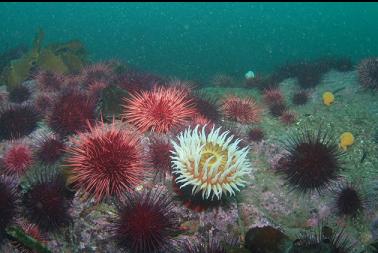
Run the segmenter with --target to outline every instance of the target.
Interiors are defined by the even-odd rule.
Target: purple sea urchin
[[[257,253],[261,253],[272,252],[277,253],[283,251],[283,247],[287,239],[286,235],[278,229],[271,226],[265,226],[261,227],[253,227],[246,232],[245,239],[245,246],[250,252]]]
[[[281,117],[284,112],[285,112],[287,108],[285,104],[279,103],[274,103],[269,106],[269,110],[272,116],[277,117]]]
[[[168,252],[171,248],[170,242],[178,228],[178,221],[175,214],[172,210],[172,202],[170,197],[158,190],[153,190],[140,193],[136,192],[132,194],[126,194],[121,203],[118,203],[118,216],[115,224],[113,228],[114,237],[120,247],[134,253],[157,253]]]
[[[343,153],[341,152],[335,139],[327,132],[320,130],[312,132],[306,128],[303,132],[298,135],[291,135],[284,147],[287,153],[281,160],[278,172],[284,176],[290,186],[295,189],[305,193],[307,192],[318,191],[328,186],[334,181],[338,179],[342,166],[341,157]]]
[[[354,217],[365,209],[368,203],[365,195],[358,186],[348,182],[344,184],[338,185],[333,191],[335,195],[334,200],[334,205],[339,215],[344,215]]]
[[[262,129],[260,128],[253,128],[249,130],[247,134],[248,136],[248,140],[254,142],[259,143],[257,142],[261,142],[261,139],[262,141],[264,137],[264,133]]]
[[[23,85],[19,85],[10,89],[9,94],[9,100],[14,103],[21,103],[29,99],[31,95],[31,92],[28,87],[27,87]]]
[[[179,253],[221,253],[234,252],[232,251],[234,250],[230,251],[230,248],[238,248],[237,245],[239,244],[239,240],[236,238],[222,238],[222,240],[211,238],[210,239],[210,234],[209,237],[205,242],[199,241],[200,242],[195,242],[187,240],[183,241],[179,251],[176,252]]]
[[[55,135],[49,136],[46,135],[41,137],[37,144],[38,148],[36,154],[36,158],[41,162],[44,164],[49,165],[53,164],[59,160],[64,153],[65,144],[56,136]]]
[[[53,105],[48,115],[47,120],[48,125],[57,133],[62,137],[75,133],[79,131],[87,130],[87,122],[95,119],[95,103],[89,98],[84,93],[77,90],[67,90],[61,94],[61,95]]]
[[[378,58],[369,58],[362,61],[361,61],[357,68],[360,84],[365,88],[376,90],[378,89]]]
[[[40,119],[39,115],[33,106],[27,105],[18,105],[16,106],[11,106],[0,110],[0,140],[9,140],[14,138],[18,138],[22,137],[31,133],[37,128],[37,124]]]
[[[213,122],[217,122],[219,121],[221,116],[218,107],[216,99],[199,92],[197,92],[192,96],[193,102],[197,110],[201,115],[210,120]]]
[[[27,175],[28,188],[25,191],[22,198],[25,214],[28,220],[38,225],[43,231],[56,231],[63,226],[67,225],[70,220],[68,209],[71,205],[71,201],[73,196],[71,192],[66,188],[64,179],[61,174],[56,172],[57,169],[52,167],[40,167],[42,168],[37,168],[31,173]]]
[[[300,233],[297,239],[293,241],[293,244],[290,252],[292,253],[315,252],[324,253],[322,252],[343,253],[352,253],[354,248],[353,244],[349,237],[345,233],[343,228],[335,230],[330,227],[320,223],[316,231],[304,232]]]
[[[293,94],[292,100],[292,103],[295,105],[303,105],[307,103],[309,96],[307,91],[303,90],[300,90],[296,92]]]

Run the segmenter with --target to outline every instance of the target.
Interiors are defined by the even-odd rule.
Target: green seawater
[[[265,73],[286,62],[298,59],[309,59],[332,55],[351,57],[354,62],[364,57],[378,54],[378,3],[373,3],[1,3],[0,42],[0,52],[22,43],[29,46],[38,28],[45,30],[45,43],[66,41],[72,39],[80,39],[85,45],[94,61],[115,58],[123,60],[138,67],[149,71],[181,78],[199,80],[207,80],[216,73],[225,73],[237,76],[243,75],[248,70]]]

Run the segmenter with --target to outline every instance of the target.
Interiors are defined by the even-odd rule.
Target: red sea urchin
[[[54,104],[51,109],[47,117],[47,122],[49,126],[57,133],[63,137],[77,132],[78,131],[82,131],[87,129],[87,121],[94,120],[95,116],[95,103],[83,93],[77,90],[68,90],[63,92]]]
[[[252,98],[241,98],[234,96],[228,96],[223,102],[221,107],[224,114],[226,118],[242,123],[246,124],[251,123],[258,123],[261,119],[261,109]]]
[[[306,129],[298,135],[291,135],[288,139],[286,144],[284,147],[287,153],[280,161],[278,167],[278,172],[284,176],[288,183],[292,188],[304,193],[315,191],[320,192],[323,188],[327,188],[332,183],[338,179],[342,166],[341,157],[343,153],[340,150],[336,141],[329,133],[322,130],[318,130],[315,132]]]
[[[69,223],[70,219],[68,211],[71,205],[73,194],[66,187],[64,177],[59,173],[57,173],[57,168],[51,167],[41,167],[36,169],[29,173],[26,178],[28,187],[23,194],[22,201],[26,217],[28,220],[38,225],[43,231],[56,231]]]
[[[165,133],[181,126],[195,115],[195,109],[193,108],[192,101],[187,96],[187,92],[176,87],[158,87],[150,91],[143,91],[139,93],[132,94],[130,99],[128,98],[125,99],[124,110],[122,117],[130,123],[135,125],[137,128],[143,132],[150,130],[160,133]]]
[[[37,128],[37,124],[40,118],[40,116],[32,105],[18,105],[16,106],[10,106],[1,110],[0,111],[0,140],[9,140],[15,138],[20,138],[27,135],[31,133]]]
[[[86,196],[94,197],[96,201],[100,201],[105,197],[116,195],[118,197],[123,193],[129,191],[133,191],[142,181],[145,171],[145,164],[142,158],[142,151],[136,134],[126,131],[118,129],[113,122],[111,125],[106,125],[102,122],[96,126],[89,126],[89,133],[80,133],[72,146],[67,149],[68,157],[66,166],[69,174],[69,182],[73,184],[77,188],[81,188]]]
[[[375,90],[378,90],[378,58],[369,58],[362,61],[361,62],[357,67],[359,79],[360,83],[363,87]]]
[[[11,175],[15,175],[20,176],[24,174],[26,170],[30,168],[33,162],[33,153],[30,147],[27,145],[23,143],[16,143],[10,147],[5,153],[3,159],[4,169],[6,174]]]
[[[202,241],[196,242],[193,240],[187,240],[183,241],[179,252],[182,253],[225,253],[229,252],[230,249],[234,249],[239,248],[239,244],[240,244],[239,240],[236,238],[223,238],[220,240],[212,238],[209,234],[209,237],[205,242]]]
[[[178,221],[174,212],[172,211],[173,207],[171,197],[164,194],[159,190],[153,190],[140,193],[136,192],[132,194],[126,194],[121,203],[118,203],[118,218],[114,226],[114,237],[120,247],[134,253],[156,253],[171,252],[172,248],[171,241],[178,228]]]

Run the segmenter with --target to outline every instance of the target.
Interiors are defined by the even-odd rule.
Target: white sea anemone
[[[220,128],[215,130],[214,126],[208,135],[205,132],[206,125],[202,127],[202,131],[198,131],[199,124],[193,130],[189,128],[182,132],[178,137],[178,143],[172,141],[174,149],[172,152],[173,173],[176,177],[176,181],[181,188],[188,185],[192,186],[192,195],[196,194],[202,191],[202,198],[207,199],[216,197],[220,200],[223,194],[232,196],[244,186],[246,182],[243,177],[251,171],[251,165],[247,156],[249,152],[249,148],[245,147],[241,149],[238,146],[240,140],[235,138],[226,131],[220,134]]]

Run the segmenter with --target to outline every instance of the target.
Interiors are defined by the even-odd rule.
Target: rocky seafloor
[[[299,232],[313,228],[325,219],[334,226],[345,227],[345,231],[353,243],[357,252],[361,252],[367,244],[378,239],[378,210],[376,197],[378,193],[378,102],[377,95],[361,88],[358,83],[356,71],[342,72],[331,71],[325,74],[320,84],[310,92],[310,98],[307,104],[299,106],[291,104],[290,97],[297,88],[295,79],[285,79],[279,86],[291,110],[296,113],[297,119],[293,125],[285,125],[276,118],[269,115],[268,109],[264,108],[262,121],[256,125],[265,131],[265,138],[259,143],[247,142],[250,146],[250,157],[253,169],[247,179],[248,184],[226,208],[222,207],[212,208],[199,212],[186,208],[179,199],[174,198],[174,210],[177,215],[183,232],[175,239],[204,240],[210,236],[222,241],[226,237],[237,237],[243,243],[245,232],[251,228],[269,225],[281,230],[290,238],[294,238]],[[344,179],[358,182],[366,191],[371,204],[361,214],[354,218],[336,216],[332,204],[332,193],[326,192],[303,195],[290,191],[282,177],[275,172],[276,163],[283,154],[282,143],[289,133],[297,131],[305,126],[314,130],[322,128],[338,136],[347,131],[353,133],[356,141],[347,150],[343,159],[345,166],[342,175]],[[120,252],[116,244],[112,241],[109,227],[115,218],[115,209],[111,202],[97,203],[93,201],[83,201],[80,194],[76,194],[69,212],[74,222],[57,234],[48,234],[47,239],[47,247],[53,252],[94,252]],[[261,95],[254,89],[226,87],[208,87],[200,90],[220,99],[228,93],[242,97],[251,96],[263,105]],[[168,176],[163,180],[146,180],[141,188],[159,188],[167,190],[174,197],[176,193],[172,189],[172,178]],[[321,95],[328,90],[341,90],[335,94],[335,102],[330,106],[324,106]],[[34,137],[47,127],[42,124],[39,128],[24,140],[31,143]],[[240,124],[233,125],[243,136],[248,126]],[[17,252],[18,250],[6,244],[1,252]],[[147,150],[149,140],[147,135],[143,142]],[[6,147],[6,141],[1,144],[1,151]]]

